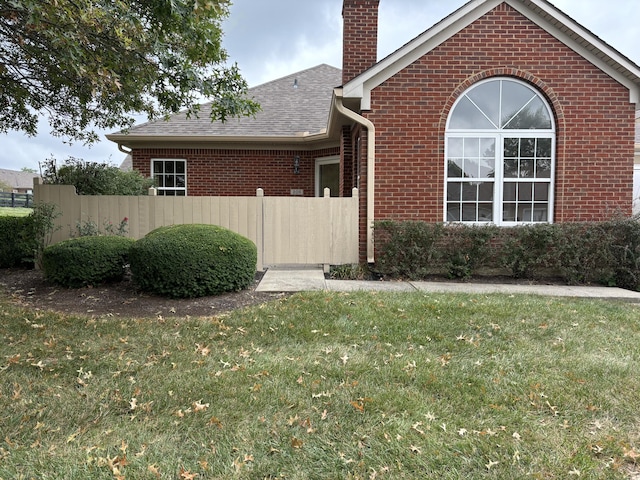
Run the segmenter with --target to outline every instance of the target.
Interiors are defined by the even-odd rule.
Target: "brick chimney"
[[[342,76],[343,84],[351,80],[377,62],[377,41],[379,0],[343,0],[343,63]]]

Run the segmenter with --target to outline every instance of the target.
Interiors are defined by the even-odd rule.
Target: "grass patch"
[[[0,478],[94,479],[315,478],[438,478],[628,478],[640,456],[640,349],[639,307],[611,302],[530,297],[361,293],[303,293],[284,300],[214,318],[159,319],[82,318],[22,309],[3,301],[0,310]]]
[[[0,207],[0,216],[14,216],[23,217],[28,215],[33,212],[33,208],[26,208],[18,207],[14,208],[10,207]]]

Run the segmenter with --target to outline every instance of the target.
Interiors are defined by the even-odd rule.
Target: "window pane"
[[[474,157],[479,157],[479,150],[480,138],[464,138],[464,152],[463,154],[465,158]]]
[[[482,202],[492,202],[494,193],[494,184],[490,182],[484,182],[479,185],[478,190],[478,200]]]
[[[504,164],[504,178],[518,178],[518,159],[505,159]]]
[[[457,204],[449,204],[447,207],[447,221],[453,221],[451,222],[460,221],[461,218],[460,213],[460,204],[455,203]]]
[[[471,178],[480,178],[479,170],[480,172],[480,166],[479,159],[475,158],[471,159],[467,158],[464,162],[464,177]]]
[[[521,138],[520,141],[520,158],[535,158],[535,148],[536,138]]]
[[[548,205],[546,204],[534,204],[534,208],[532,221],[537,222],[546,222],[548,217],[547,213],[548,211]]]
[[[185,162],[179,161],[181,162],[176,162],[176,167],[175,169],[177,174],[184,174],[185,172]]]
[[[165,179],[165,187],[174,187],[174,176],[172,175],[168,175],[164,177]]]
[[[449,128],[454,129],[494,129],[496,128],[476,107],[465,95],[457,104],[451,115],[451,119],[449,124]]]
[[[525,86],[519,83],[507,80],[503,80],[502,83],[502,123],[501,127],[506,128],[505,127],[520,110],[524,106],[535,96],[534,92]]]
[[[462,206],[462,221],[477,221],[476,203],[463,203]]]
[[[478,203],[478,221],[493,221],[493,203]]]
[[[481,141],[480,153],[483,158],[489,158],[494,159],[496,150],[495,145],[496,141],[495,138],[482,138]]]
[[[448,160],[448,169],[447,176],[450,178],[463,178],[463,167],[462,169],[463,161],[461,158],[454,158]]]
[[[504,138],[504,158],[517,158],[519,155],[519,144],[520,142],[518,138]]]
[[[534,168],[535,162],[531,159],[527,159],[525,160],[521,160],[520,167],[519,178],[534,178]]]
[[[516,220],[516,204],[514,203],[505,203],[503,209],[503,221],[508,222],[515,222]]]
[[[458,157],[462,157],[464,152],[463,148],[464,142],[464,138],[453,137],[449,139],[448,144],[448,158]]]
[[[538,96],[530,101],[530,103],[504,126],[505,129],[551,129],[551,120],[549,116],[548,111],[542,100]]]
[[[477,201],[478,195],[477,190],[477,186],[473,184],[469,183],[462,183],[462,201]]]
[[[490,82],[487,82],[471,90],[467,95],[491,121],[495,124],[494,128],[498,128],[500,115],[499,110],[499,102],[495,100],[500,98],[500,81],[494,81]]]
[[[506,201],[515,201],[516,199],[516,188],[517,184],[515,183],[505,183],[504,186],[504,190],[503,194],[505,202]]]
[[[453,182],[449,182],[447,185],[447,200],[450,201],[460,201],[461,199],[461,183]]]
[[[153,173],[156,174],[163,173],[163,162],[159,161],[154,161],[153,164]]]
[[[532,199],[532,184],[530,183],[518,183],[518,201],[521,202],[525,201],[525,202],[533,200]]]
[[[541,160],[537,160],[536,165],[536,178],[551,178],[551,159],[543,159]]]
[[[186,186],[185,179],[186,178],[182,175],[178,175],[176,178],[176,187],[183,188]]]
[[[161,175],[156,177],[157,185],[159,187],[164,187],[164,176]]]
[[[168,173],[174,173],[174,162],[170,161],[166,161],[168,162],[165,162],[165,172]]]
[[[547,202],[549,199],[549,184],[545,183],[536,183],[534,186],[534,201],[541,202]]]
[[[539,158],[545,157],[546,158],[551,158],[551,148],[552,142],[550,138],[538,138],[537,141],[536,157]]]

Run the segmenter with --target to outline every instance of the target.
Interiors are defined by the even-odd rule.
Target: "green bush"
[[[5,268],[29,265],[33,266],[34,250],[34,243],[28,241],[28,233],[31,229],[32,220],[29,216],[23,217],[2,216],[0,219],[0,268]]]
[[[192,298],[240,290],[249,286],[255,277],[257,257],[257,250],[253,242],[229,230],[213,225],[199,225],[177,225],[156,229],[135,243],[130,250],[130,266],[134,281],[142,290],[173,298]]]
[[[104,163],[91,162],[80,159],[69,157],[59,168],[54,158],[47,159],[44,163],[43,184],[50,184],[74,185],[78,195],[147,195],[150,187],[154,186],[153,179],[143,177],[138,171],[122,171],[118,167]]]
[[[376,272],[382,275],[405,278],[412,280],[418,280],[437,272],[437,264],[441,253],[436,247],[443,235],[444,231],[443,225],[439,223],[429,223],[421,221],[405,221],[399,222],[387,220],[375,222],[374,227],[376,245],[380,245],[375,268]]]
[[[519,226],[502,230],[500,242],[501,263],[511,274],[515,278],[525,278],[532,279],[537,278],[553,266],[556,258],[553,249],[557,230],[556,225],[542,224]]]
[[[70,239],[47,247],[43,250],[42,266],[44,275],[47,280],[60,285],[71,288],[77,288],[89,285],[97,285],[102,283],[122,280],[128,260],[128,252],[135,241],[129,238],[114,236],[94,236]]]
[[[499,234],[499,228],[492,225],[480,226],[467,226],[455,224],[444,227],[444,235],[439,246],[441,262],[442,264],[440,270],[446,272],[447,277],[468,279],[482,266],[489,265],[494,258],[492,238],[493,239]]]
[[[630,218],[621,218],[603,222],[566,223],[560,224],[537,224],[508,228],[481,226],[429,224],[424,222],[405,222],[383,221],[376,222],[376,271],[383,275],[413,280],[426,279],[430,274],[468,279],[482,267],[497,269],[516,278],[530,278],[559,277],[570,284],[598,284],[620,287],[640,291],[640,217]]]

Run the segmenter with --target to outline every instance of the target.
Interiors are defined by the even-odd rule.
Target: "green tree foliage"
[[[122,171],[117,167],[105,163],[89,162],[69,156],[62,166],[58,167],[54,158],[50,158],[44,162],[43,183],[48,184],[75,185],[77,195],[147,195],[149,187],[153,186],[153,180],[142,176],[138,171]]]
[[[98,137],[93,128],[110,129],[117,127],[127,128],[134,123],[131,113],[145,114],[152,119],[186,109],[188,114],[197,114],[199,98],[213,101],[212,119],[223,121],[229,117],[251,115],[258,110],[257,104],[245,96],[247,86],[236,65],[227,66],[227,53],[221,46],[221,20],[228,15],[230,0],[0,0],[0,112],[0,133],[15,129],[35,136],[39,115],[47,115],[54,135],[87,142],[96,141]]]

